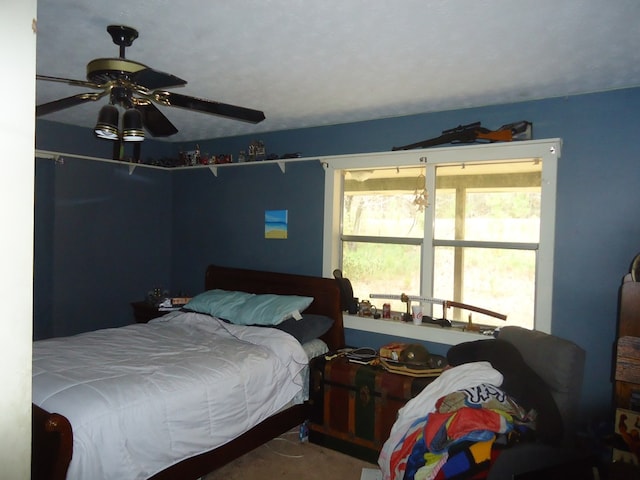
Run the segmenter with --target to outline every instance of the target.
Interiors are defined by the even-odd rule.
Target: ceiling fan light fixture
[[[94,129],[94,132],[97,137],[110,140],[118,140],[119,136],[118,125],[118,111],[116,107],[112,105],[104,105],[99,112],[98,120]]]
[[[144,131],[142,125],[142,116],[139,110],[132,108],[128,108],[123,115],[123,128],[122,137],[124,141],[131,142],[139,142],[144,140]]]

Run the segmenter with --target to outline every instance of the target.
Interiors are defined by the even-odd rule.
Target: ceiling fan
[[[115,44],[119,46],[119,58],[100,58],[92,60],[87,64],[87,81],[40,75],[35,75],[38,80],[59,82],[99,90],[98,92],[84,92],[36,106],[36,116],[38,117],[108,96],[109,104],[102,107],[95,130],[96,136],[113,140],[139,141],[144,139],[143,126],[153,137],[167,137],[179,131],[155,105],[177,107],[252,123],[258,123],[265,119],[265,114],[261,111],[166,91],[165,89],[186,85],[186,81],[176,76],[153,69],[141,63],[125,58],[125,48],[130,46],[138,36],[137,30],[127,26],[111,25],[106,28]],[[118,129],[118,112],[116,106],[120,106],[126,109],[123,119],[123,130],[121,138]]]

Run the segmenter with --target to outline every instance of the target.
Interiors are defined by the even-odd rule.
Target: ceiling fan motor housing
[[[145,64],[121,58],[100,58],[90,61],[87,65],[87,80],[101,85],[110,81],[116,81],[126,79],[131,75],[148,68]]]

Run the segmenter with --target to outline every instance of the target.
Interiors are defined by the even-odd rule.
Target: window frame
[[[427,191],[435,192],[435,168],[439,165],[487,162],[510,162],[529,159],[542,161],[541,190],[540,232],[536,263],[536,294],[534,312],[534,329],[551,334],[552,321],[553,279],[557,169],[557,163],[561,155],[562,139],[551,139],[468,145],[390,152],[382,152],[326,157],[322,159],[325,169],[324,220],[323,235],[323,275],[331,278],[334,268],[341,268],[341,228],[344,170],[369,169],[420,166],[426,167]],[[425,213],[425,236],[422,245],[423,264],[421,268],[422,296],[428,296],[432,289],[433,254],[434,248],[433,230],[435,213],[433,208],[426,208]],[[372,326],[371,331],[377,331],[378,327]]]

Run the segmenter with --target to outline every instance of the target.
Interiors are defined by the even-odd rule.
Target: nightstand
[[[164,315],[170,312],[166,311],[161,311],[155,306],[145,301],[139,301],[135,302],[130,302],[133,309],[134,318],[137,323],[146,323],[150,320]]]
[[[344,356],[328,360],[321,356],[310,360],[310,426],[309,438],[311,442],[331,448],[372,463],[376,463],[381,449],[389,434],[396,419],[398,410],[419,393],[437,377],[412,377],[388,372],[380,366],[364,365],[349,362]]]

